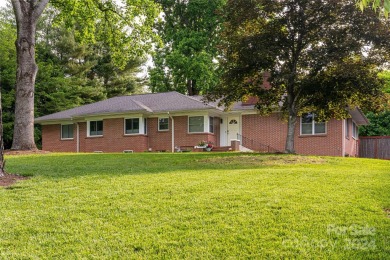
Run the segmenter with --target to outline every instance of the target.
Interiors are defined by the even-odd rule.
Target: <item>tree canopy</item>
[[[50,2],[55,11],[51,22],[53,26],[65,26],[69,32],[69,36],[74,38],[76,42],[85,43],[100,44],[99,50],[103,50],[100,61],[100,65],[111,63],[121,69],[126,68],[130,61],[143,56],[150,47],[155,39],[155,35],[152,30],[152,26],[160,11],[158,7],[153,0],[124,0],[120,1],[94,0],[59,0]],[[12,149],[28,150],[36,147],[34,140],[34,105],[35,85],[38,69],[35,58],[36,50],[36,34],[38,21],[50,0],[33,0],[29,1],[19,0],[11,0],[17,28],[16,47],[17,65],[14,132]],[[106,85],[110,83],[115,88],[124,89],[129,88],[121,83],[117,84],[106,75]],[[73,62],[82,61],[84,66],[90,66],[83,60],[77,57]],[[104,71],[109,71],[112,67]],[[95,71],[96,76],[99,71]]]
[[[260,97],[256,107],[263,113],[281,110],[288,120],[288,130],[285,152],[294,152],[294,135],[298,116],[306,112],[315,112],[318,119],[326,120],[331,117],[342,118],[347,116],[346,106],[354,107],[359,106],[366,109],[377,109],[381,102],[382,93],[381,89],[382,85],[377,76],[379,65],[383,65],[389,57],[389,26],[370,10],[363,14],[356,7],[353,1],[319,0],[284,0],[280,1],[262,0],[247,1],[243,0],[229,0],[226,5],[225,12],[221,64],[223,68],[222,82],[211,97],[215,99],[220,97],[225,105],[253,96]],[[270,73],[270,88],[262,86],[264,72]]]
[[[359,135],[366,136],[390,136],[390,109],[378,113],[370,112],[369,111],[366,115],[370,122],[370,124],[359,129]]]
[[[357,3],[359,6],[361,10],[363,10],[369,6],[371,5],[372,9],[376,10],[375,11],[379,10],[384,13],[387,18],[390,11],[390,0],[358,0]]]
[[[226,0],[191,0],[187,1],[173,0],[159,0],[155,2],[160,3],[163,11],[163,17],[156,25],[156,29],[162,40],[162,44],[157,46],[153,56],[154,68],[150,69],[150,81],[152,92],[159,92],[175,90],[179,92],[191,95],[196,95],[201,92],[204,93],[215,86],[218,80],[218,75],[216,59],[217,55],[217,46],[219,39],[219,33],[222,23],[222,16],[220,12]]]
[[[34,105],[35,116],[41,116],[97,101],[114,96],[141,92],[144,82],[136,76],[141,71],[140,67],[145,61],[144,57],[130,57],[123,68],[112,58],[113,54],[107,43],[100,41],[87,41],[75,36],[76,28],[67,27],[64,23],[55,20],[59,10],[49,5],[43,13],[37,26],[37,38],[35,46],[36,52],[36,62],[39,68],[35,82]],[[14,43],[16,38],[16,26],[11,7],[0,7],[0,32],[2,36],[0,40],[0,57],[1,61],[0,68],[0,83],[2,87],[2,92],[4,128],[4,143],[6,150],[12,146],[15,112],[16,52]],[[35,141],[39,146],[41,137],[40,128],[35,126]]]

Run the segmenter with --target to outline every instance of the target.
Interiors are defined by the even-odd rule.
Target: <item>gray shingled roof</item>
[[[132,112],[136,113],[137,112],[141,113],[145,112],[156,113],[162,112],[187,111],[211,109],[215,109],[222,110],[214,104],[206,104],[196,98],[186,96],[177,92],[168,92],[164,93],[146,94],[116,97],[91,104],[82,106],[56,113],[40,117],[35,119],[36,124],[47,121],[64,120],[69,120],[80,117],[95,115],[113,114],[118,113]]]

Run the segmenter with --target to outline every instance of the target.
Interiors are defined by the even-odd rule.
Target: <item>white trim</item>
[[[350,120],[352,121],[352,133],[351,135],[354,140],[358,140],[359,138],[359,132],[358,125],[354,120]],[[355,134],[354,136],[354,132],[356,132]],[[355,130],[357,131],[354,131]]]
[[[350,131],[349,119],[348,118],[343,120],[345,121],[344,124],[344,128],[345,126],[344,133],[344,138],[348,139],[349,140],[351,136]]]
[[[171,119],[172,124],[171,139],[171,145],[172,153],[176,152],[175,151],[175,136],[174,131],[175,133],[174,128],[175,130],[174,125],[174,118],[171,116],[168,117]],[[169,121],[168,122],[169,124]]]
[[[312,130],[310,134],[302,133],[302,120],[303,116],[304,115],[300,116],[300,135],[303,136],[314,136],[327,135],[327,122],[316,122],[315,120],[315,116],[314,114],[313,119],[311,123],[312,127]],[[323,133],[315,133],[315,123],[325,123],[325,132]]]
[[[123,132],[125,136],[142,135],[144,131],[144,122],[143,117],[127,117],[123,118]],[[126,120],[130,120],[128,119],[137,119],[139,120],[139,124],[138,133],[126,133]]]
[[[166,132],[170,130],[169,124],[170,122],[170,120],[169,120],[171,116],[165,116],[163,117],[158,117],[157,121],[158,127],[158,131],[161,132]],[[160,129],[160,119],[168,119],[168,129]]]
[[[209,114],[208,118],[208,122],[209,120],[208,125],[208,132],[213,134],[215,134],[215,118],[217,117],[211,116]],[[213,131],[211,133],[210,128],[210,124],[211,126],[212,124]],[[209,119],[213,118],[213,123],[211,124],[211,120]]]
[[[208,128],[208,115],[206,120],[205,117],[207,116],[203,115],[196,115],[192,116],[188,116],[187,119],[187,133],[189,134],[193,134],[208,133],[208,129],[207,131],[205,131],[206,127]],[[203,132],[190,132],[190,124],[189,126],[190,117],[203,117]]]
[[[220,123],[220,146],[228,146],[227,139],[227,116],[224,116],[219,119],[222,119],[222,123]]]
[[[97,120],[91,120],[87,121],[87,137],[93,137],[91,138],[98,137],[102,137],[104,134],[104,120],[102,119],[98,120],[100,119],[95,119]],[[103,134],[101,135],[90,135],[90,123],[92,122],[96,122],[98,121],[102,121],[103,125]]]
[[[77,128],[76,132],[77,130],[76,137],[77,135],[76,148],[76,152],[79,153],[80,151],[80,130],[79,123],[76,123]]]
[[[62,123],[60,129],[60,139],[63,140],[74,140],[74,125],[73,123]],[[66,126],[72,125],[72,135],[73,137],[71,138],[63,138],[63,131],[62,127],[66,125],[68,125]]]
[[[238,138],[237,134],[241,135],[242,133],[242,115],[235,114],[231,114],[227,116],[226,121],[226,131],[227,129],[226,136],[226,143],[228,147],[231,143],[231,140],[235,140]],[[232,128],[231,126],[236,125],[237,125],[237,129],[234,129],[235,127],[234,128],[233,126],[233,130],[237,130],[236,132],[232,132]],[[236,123],[230,124],[231,121],[232,123],[232,120],[236,121]]]
[[[346,145],[346,139],[347,139],[345,134],[346,132],[346,128],[347,130],[346,126],[348,123],[347,119],[343,119],[342,122],[342,132],[341,130],[342,134],[342,155],[340,156],[345,157]]]
[[[238,134],[242,136],[243,131],[242,127],[243,123],[242,114],[240,114],[239,117],[239,123],[238,121],[239,125],[239,133]],[[241,144],[242,146],[242,143]]]

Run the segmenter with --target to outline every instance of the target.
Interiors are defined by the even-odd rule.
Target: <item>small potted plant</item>
[[[213,143],[211,142],[207,142],[205,149],[207,151],[211,151],[213,148]]]
[[[200,148],[206,148],[207,144],[207,142],[205,141],[200,141],[198,145],[195,147]]]

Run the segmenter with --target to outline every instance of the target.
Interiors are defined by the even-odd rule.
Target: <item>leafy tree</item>
[[[383,71],[378,74],[379,78],[383,80],[384,84],[383,91],[389,94],[390,94],[390,71]]]
[[[361,10],[363,10],[369,6],[370,4],[374,10],[381,10],[385,15],[387,17],[390,11],[390,0],[358,0],[357,3],[359,6]]]
[[[143,52],[151,46],[151,27],[158,13],[158,9],[152,0],[126,0],[122,2],[101,0],[61,0],[51,2],[59,10],[56,22],[63,23],[69,28],[76,28],[75,33],[76,39],[82,39],[86,42],[104,42],[111,48],[113,60],[121,67],[125,66],[130,57],[141,56]],[[36,43],[35,38],[38,21],[50,0],[11,0],[15,15],[17,30],[16,48],[17,52],[17,68],[15,114],[14,132],[12,149],[25,150],[37,148],[34,141],[34,93],[35,81],[38,69],[35,59],[35,49]]]
[[[370,125],[364,126],[359,129],[359,134],[363,136],[390,136],[390,110],[385,110],[385,111],[378,113],[370,112],[366,114],[366,115],[370,122]]]
[[[378,75],[381,80],[382,80],[383,84],[383,89],[385,93],[387,99],[383,103],[383,107],[384,107],[383,111],[377,112],[371,112],[365,113],[370,122],[370,124],[366,126],[361,127],[359,130],[359,134],[363,136],[390,136],[390,71],[381,71]]]
[[[288,127],[285,150],[288,154],[294,152],[294,135],[298,116],[305,112],[315,111],[319,119],[342,118],[347,116],[346,106],[377,109],[382,101],[381,83],[377,76],[377,66],[385,63],[389,50],[389,27],[370,10],[363,15],[352,1],[320,0],[283,0],[279,1],[263,0],[250,1],[240,0],[229,0],[226,6],[225,28],[223,34],[222,55],[221,64],[223,68],[222,82],[210,98],[222,98],[221,102],[227,105],[250,96],[260,97],[256,107],[264,114],[272,112],[279,106],[288,121]],[[262,87],[264,71],[270,73],[270,88]]]
[[[0,84],[2,93],[1,98],[2,105],[3,133],[3,140],[6,147],[8,147],[12,142],[12,137],[14,114],[14,102],[15,90],[14,90],[16,71],[16,52],[14,43],[16,38],[16,29],[14,25],[10,23],[6,8],[0,9],[0,61],[1,59],[0,68]]]
[[[153,59],[155,67],[150,70],[150,84],[153,92],[161,92],[174,90],[191,95],[196,95],[209,89],[214,87],[218,78],[216,59],[217,55],[218,34],[222,24],[220,10],[225,3],[225,0],[191,0],[187,1],[175,0],[157,0],[156,2],[160,3],[163,10],[164,16],[156,25],[156,29],[162,40],[162,45],[157,47]]]

